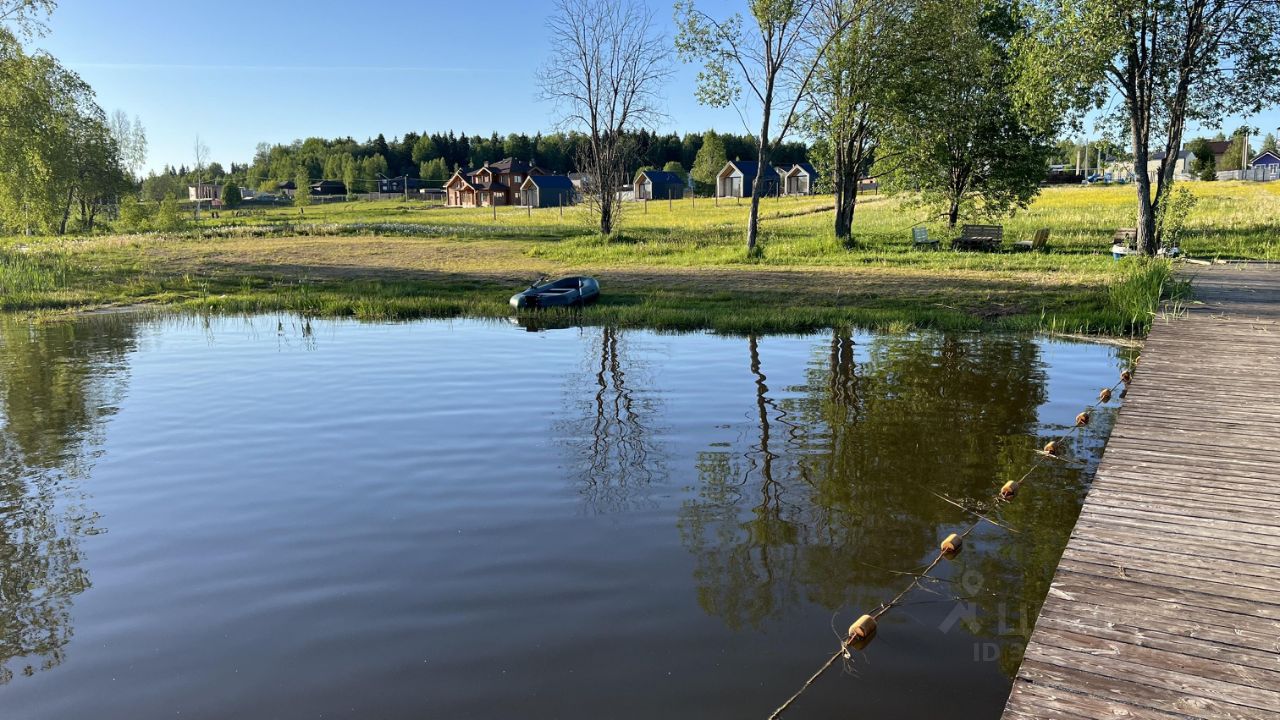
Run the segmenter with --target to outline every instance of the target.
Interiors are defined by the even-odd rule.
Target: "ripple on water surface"
[[[277,717],[763,717],[789,694],[834,644],[830,627],[887,598],[964,518],[935,494],[978,498],[1030,465],[1033,449],[1059,430],[1114,377],[1123,354],[1111,348],[1019,336],[818,334],[796,336],[732,337],[587,328],[531,333],[510,325],[471,321],[369,324],[275,318],[149,320],[124,315],[37,326],[0,322],[0,581],[7,590],[0,650],[0,708],[14,718]],[[1075,448],[1087,467],[1051,466],[1005,518],[1022,530],[1016,542],[997,528],[984,530],[945,576],[962,591],[918,595],[885,622],[872,653],[855,659],[856,675],[827,676],[803,701],[811,717],[845,714],[855,708],[895,717],[933,717],[940,701],[959,717],[997,717],[1025,639],[1017,628],[1039,606],[1103,439],[1095,436]]]

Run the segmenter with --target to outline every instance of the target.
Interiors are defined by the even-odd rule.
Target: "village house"
[[[782,182],[783,194],[788,195],[814,195],[818,178],[815,168],[810,163],[798,163],[784,173]]]
[[[445,185],[446,205],[460,207],[481,207],[519,204],[521,187],[527,177],[548,174],[534,165],[510,157],[495,163],[486,163],[480,168],[470,172],[458,170]]]
[[[222,194],[223,188],[222,184],[210,183],[200,183],[188,186],[188,199],[191,201],[204,201],[220,199]]]
[[[1194,156],[1187,150],[1179,150],[1173,164],[1173,172],[1175,180],[1191,180],[1190,163]],[[1160,164],[1167,155],[1163,150],[1150,154],[1147,166],[1147,171],[1150,182],[1155,182],[1160,169]]]
[[[645,170],[638,175],[634,187],[634,196],[636,200],[652,200],[683,199],[686,182],[677,173],[653,170]]]
[[[1267,150],[1254,157],[1250,164],[1251,167],[1270,166],[1280,166],[1280,152],[1273,150]]]
[[[573,203],[575,188],[569,177],[558,175],[536,175],[528,175],[520,187],[520,204],[528,207],[543,208],[569,205]]]
[[[1215,167],[1220,168],[1223,166],[1226,153],[1231,143],[1230,139],[1221,141],[1209,141],[1205,143],[1213,154]],[[1239,160],[1239,154],[1235,159]]]
[[[754,161],[733,160],[728,162],[716,177],[716,197],[725,197],[748,198],[752,196],[752,191],[758,170],[758,163]],[[779,178],[777,172],[771,170],[765,173],[762,179],[761,196],[767,196],[777,195],[779,187]]]
[[[346,185],[340,181],[332,180],[320,180],[310,184],[309,189],[312,196],[342,196],[347,194]]]

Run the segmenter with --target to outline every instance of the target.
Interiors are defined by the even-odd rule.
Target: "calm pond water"
[[[944,535],[965,525],[964,513],[937,496],[983,498],[1034,463],[1034,451],[1115,379],[1125,353],[1109,347],[1016,336],[821,334],[751,338],[586,329],[532,333],[511,325],[466,321],[379,325],[280,318],[153,320],[119,314],[35,327],[10,319],[0,324],[0,716],[7,718],[764,718],[837,646],[834,631],[903,587]],[[808,692],[788,717],[997,718],[1034,613],[1043,597],[1113,416],[1109,410],[1073,450],[1080,463],[1049,466],[1002,514],[1018,535],[988,525],[940,575],[946,579],[885,617],[875,644]]]

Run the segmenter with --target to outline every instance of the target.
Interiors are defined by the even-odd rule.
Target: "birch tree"
[[[834,231],[836,237],[849,243],[856,206],[860,179],[869,168],[879,140],[878,129],[886,97],[885,87],[897,77],[883,71],[884,61],[897,49],[894,33],[903,23],[904,3],[900,0],[823,0],[814,19],[814,37],[825,37],[829,32],[835,38],[818,58],[817,68],[804,102],[808,132],[815,140],[815,151],[821,156],[819,164],[830,171],[835,198]]]
[[[757,135],[757,173],[753,185],[746,235],[747,254],[756,254],[759,231],[759,203],[767,173],[775,172],[771,164],[772,150],[799,124],[799,108],[817,71],[817,65],[831,43],[847,26],[847,20],[827,27],[812,22],[823,0],[749,0],[749,20],[738,13],[720,20],[699,9],[693,0],[680,0],[674,5],[679,30],[676,37],[677,52],[687,62],[702,62],[703,68],[698,74],[696,95],[700,103],[714,107],[734,107],[743,115],[743,100],[760,114]]]
[[[636,154],[629,132],[654,126],[662,116],[662,88],[671,73],[667,41],[654,25],[652,12],[639,0],[600,2],[596,0],[557,0],[547,24],[552,53],[540,72],[541,97],[555,106],[563,129],[581,131],[586,136],[578,155],[579,170],[589,177],[583,196],[598,218],[601,235],[613,234],[620,215],[617,189],[628,181],[628,169]]]
[[[1280,98],[1280,0],[1030,0],[1024,8],[1032,22],[1019,45],[1021,83],[1029,106],[1041,108],[1047,125],[1065,114],[1101,107],[1106,96],[1113,94],[1121,101],[1121,109],[1108,118],[1123,129],[1131,142],[1137,199],[1136,220],[1139,247],[1146,255],[1154,254],[1161,245],[1160,231],[1188,121],[1215,128],[1227,115],[1255,114]]]

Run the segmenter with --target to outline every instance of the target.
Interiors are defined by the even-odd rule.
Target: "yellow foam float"
[[[864,614],[859,618],[849,627],[848,634],[849,639],[848,644],[851,647],[860,650],[866,647],[875,637],[877,630],[877,624],[875,618],[870,615]]]
[[[1014,481],[1007,481],[1002,487],[999,492],[1000,496],[1005,499],[1010,499],[1015,496],[1019,487],[1019,483]]]
[[[1112,398],[1112,390],[1109,388],[1105,388],[1100,391],[1098,399],[1100,403],[1105,403],[1109,402]]]
[[[1091,417],[1089,411],[1079,413],[1076,417],[1075,424],[1078,426],[1088,426]]]
[[[949,558],[959,554],[963,546],[963,540],[957,533],[951,533],[940,543],[940,548],[944,556]]]
[[[1044,446],[1043,451],[1045,453],[1052,456],[1058,456],[1061,452],[1061,445],[1056,441],[1050,441]]]

